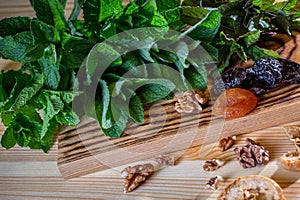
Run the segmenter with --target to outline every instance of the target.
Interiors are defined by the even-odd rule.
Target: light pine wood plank
[[[213,192],[204,190],[203,188],[206,181],[216,173],[203,173],[201,168],[203,161],[199,159],[199,150],[206,147],[198,146],[189,149],[185,152],[176,166],[162,169],[154,174],[145,184],[132,193],[124,195],[122,192],[123,183],[119,172],[124,166],[99,172],[69,180],[64,180],[61,175],[57,167],[56,157],[57,149],[57,143],[55,143],[49,154],[45,154],[40,151],[26,149],[18,147],[12,149],[8,151],[0,147],[0,199],[98,199],[206,199],[215,199],[219,191]],[[278,167],[276,158],[285,150],[292,150],[293,146],[286,138],[283,134],[282,127],[279,126],[244,135],[237,139],[240,146],[246,137],[251,137],[263,143],[270,151],[273,157],[272,161],[265,170],[261,168],[250,170],[243,170],[235,160],[231,150],[221,155],[219,153],[214,146],[207,158],[214,157],[224,158],[230,162],[216,172],[226,177],[221,189],[234,178],[237,177],[236,171],[242,171],[243,175],[262,173],[262,175],[272,176],[284,189],[285,195],[287,199],[296,200],[300,199],[300,183],[298,173],[282,170],[275,174],[273,169]],[[35,16],[27,0],[11,0],[9,1],[0,1],[0,19],[7,17],[19,15],[26,16]],[[0,136],[4,131],[4,127],[0,124]],[[299,59],[299,54],[294,54],[294,59]],[[278,151],[278,146],[282,148]]]
[[[227,120],[213,116],[210,105],[199,114],[195,113],[181,116],[173,109],[174,101],[163,101],[161,105],[151,109],[150,112],[159,113],[163,113],[162,106],[167,113],[166,120],[162,120],[163,116],[155,115],[152,119],[146,114],[145,125],[132,124],[128,126],[123,137],[115,139],[109,138],[103,135],[96,121],[92,119],[82,119],[82,122],[75,128],[66,130],[61,132],[58,137],[58,165],[64,178],[72,178],[97,171],[107,169],[107,167],[114,167],[145,159],[152,158],[161,154],[175,153],[178,157],[188,149],[207,144],[216,143],[222,136],[244,134],[285,123],[299,121],[300,119],[300,90],[299,85],[293,85],[268,94],[261,98],[258,105],[254,111],[248,115],[240,118]],[[201,160],[205,157],[207,152],[202,150]]]

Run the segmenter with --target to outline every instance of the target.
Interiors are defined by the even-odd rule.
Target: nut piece
[[[207,189],[217,190],[219,185],[222,180],[223,182],[223,178],[220,176],[216,176],[210,179],[209,180],[206,184],[205,187]]]
[[[138,165],[131,167],[132,166],[126,167],[123,171],[122,169],[121,176],[125,179],[124,182],[124,193],[131,192],[141,184],[141,182],[145,181],[147,177],[151,175],[154,171],[154,167],[152,164],[148,163],[143,165]]]
[[[296,138],[300,138],[300,126],[286,126],[284,127],[283,127],[285,132],[288,136],[291,141],[295,141]]]
[[[248,138],[246,140],[246,144],[248,145],[241,147],[243,148],[235,148],[234,151],[237,156],[237,158],[240,162],[241,166],[244,168],[252,168],[258,165],[266,165],[269,161],[269,151],[264,148],[264,146],[260,145],[261,144],[255,142],[255,141]]]
[[[219,200],[227,200],[240,199],[247,200],[264,199],[268,199],[285,200],[285,197],[284,197],[282,188],[273,180],[267,177],[262,176],[258,175],[248,175],[250,176],[245,176],[239,177],[229,184],[220,194],[217,198]]]
[[[184,93],[183,94],[183,95],[179,97],[177,102],[175,104],[175,110],[180,113],[191,113],[195,110],[201,111],[202,109],[202,108],[199,104],[192,96],[193,92],[192,91],[188,91]]]
[[[219,142],[218,149],[223,152],[227,150],[233,146],[236,140],[236,136],[231,136],[233,137],[226,137],[222,138]]]
[[[280,162],[283,168],[290,170],[300,171],[300,139],[298,138],[295,139],[295,143],[296,151],[294,152],[288,152],[284,154],[280,157]]]
[[[205,161],[204,165],[203,166],[203,170],[206,171],[214,171],[218,169],[219,168],[224,165],[225,162],[214,158],[215,159]]]
[[[195,98],[201,105],[205,105],[208,101],[210,98],[210,96],[208,88],[205,88],[207,89],[203,92],[198,90],[195,90]]]
[[[160,164],[164,165],[173,166],[175,165],[175,159],[172,155],[172,157],[170,156],[164,155],[160,155],[153,160]]]

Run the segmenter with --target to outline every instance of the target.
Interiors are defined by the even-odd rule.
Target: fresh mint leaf
[[[270,50],[260,48],[256,46],[252,46],[250,47],[245,51],[247,51],[247,55],[248,55],[254,60],[262,59],[273,58],[280,58],[280,57],[277,52]]]
[[[111,105],[109,90],[107,85],[105,81],[101,80],[99,80],[99,84],[98,91],[96,95],[95,107],[96,109],[96,115],[100,126],[105,135],[112,137],[120,137],[122,134],[126,126],[128,118],[128,116],[124,110],[124,108],[121,104]]]
[[[42,129],[40,138],[43,138],[46,134],[48,131],[49,126],[50,124],[49,122],[64,108],[64,104],[60,97],[54,93],[54,94],[49,91],[44,91],[39,95],[38,100],[43,106],[43,114],[44,116]]]
[[[65,106],[58,114],[55,118],[58,123],[62,125],[66,125],[73,126],[77,125],[80,121],[80,120],[77,114],[73,111],[71,107],[67,106]]]
[[[38,62],[41,66],[44,77],[44,82],[47,87],[51,89],[55,89],[58,87],[60,80],[61,77],[59,71],[59,63],[58,63],[56,50],[54,45],[50,45],[49,47],[45,49],[44,54],[44,56],[38,60]]]
[[[112,61],[118,60],[116,59],[120,58],[120,54],[111,46],[105,43],[100,43],[96,45],[95,45],[90,52],[87,58],[86,65],[87,63],[87,71],[88,75],[93,75],[97,69],[100,70],[102,70],[106,68],[114,62]],[[98,73],[101,74],[103,73]]]
[[[119,14],[123,11],[124,7],[122,5],[122,0],[100,0],[102,1],[96,0],[86,0],[83,5],[83,12],[86,25],[90,27],[95,26],[99,26],[99,24],[108,18],[115,16]]]
[[[144,111],[143,104],[139,97],[135,94],[132,94],[134,95],[130,98],[129,105],[129,113],[131,118],[135,121],[142,124],[144,123]]]
[[[194,7],[184,7],[182,11],[181,17],[184,23],[191,25],[194,25],[203,19],[208,15],[210,11],[204,8]]]
[[[60,41],[60,37],[59,33],[55,27],[51,25],[49,25],[41,21],[37,20],[32,20],[30,24],[30,29],[32,34],[34,38],[35,44],[43,43],[46,42],[57,43]]]
[[[171,82],[167,80],[158,80],[157,82],[146,84],[142,86],[135,91],[143,103],[151,103],[155,101],[161,100],[166,97],[175,89],[175,85]]]
[[[256,31],[250,32],[245,35],[244,35],[239,38],[243,39],[244,42],[247,47],[248,47],[253,44],[257,41],[259,40],[260,36],[260,31],[258,30]]]
[[[97,117],[99,122],[102,128],[107,129],[113,126],[112,121],[111,119],[107,119],[108,111],[109,113],[110,101],[110,95],[108,87],[106,82],[102,80],[99,80],[99,85],[96,100],[96,105],[97,109],[96,113],[100,113],[96,115],[98,116]],[[97,103],[98,101],[98,105]]]
[[[179,0],[156,0],[157,7],[159,12],[164,12],[162,11],[170,10],[175,8],[180,7],[181,1]]]
[[[153,51],[151,52],[153,56],[154,55],[158,60],[161,60],[162,62],[169,63],[176,63],[178,60],[178,58],[176,54],[168,51],[162,50],[161,50],[157,53]]]
[[[42,74],[35,74],[35,75],[27,86],[20,91],[16,99],[11,108],[11,110],[17,110],[26,105],[29,100],[42,88],[44,81],[43,83],[43,78]]]
[[[208,41],[214,39],[215,35],[218,33],[221,22],[221,15],[219,11],[218,10],[215,10],[211,11],[202,23],[196,25],[198,26],[192,30],[188,35],[189,36],[194,39],[196,39],[202,41]]]
[[[17,62],[21,62],[25,60],[26,48],[26,46],[19,43],[11,36],[7,36],[0,40],[0,57],[4,58],[5,59],[9,59]]]
[[[38,18],[40,20],[50,25],[52,25],[59,31],[63,31],[67,28],[67,24],[64,13],[63,7],[59,0],[30,0],[30,2],[35,11]]]
[[[28,116],[23,113],[17,113],[15,117],[13,122],[10,125],[14,131],[14,137],[17,142],[18,145],[22,147],[27,146],[31,141],[36,139],[40,139],[40,132],[42,127],[41,124],[35,121],[34,121]]]
[[[5,131],[1,139],[1,143],[2,147],[3,147],[7,149],[11,149],[10,148],[14,147],[17,142],[14,136],[14,130],[12,126],[9,126]]]
[[[0,37],[11,36],[12,36],[25,31],[29,31],[30,30],[30,26],[31,18],[27,17],[13,17],[9,18],[5,18],[0,21]]]
[[[62,57],[61,64],[68,68],[73,68],[71,69],[79,68],[87,56],[89,52],[92,48],[92,43],[87,40],[83,38],[71,36],[69,35],[65,35],[62,40]]]
[[[204,91],[207,86],[207,79],[206,74],[203,74],[203,71],[205,71],[205,68],[206,67],[202,66],[203,69],[198,69],[198,71],[195,67],[191,66],[187,69],[185,69],[184,74],[188,82],[193,88],[193,89],[197,89],[201,91]]]

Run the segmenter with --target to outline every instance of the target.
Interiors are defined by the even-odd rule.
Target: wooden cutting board
[[[58,136],[58,166],[63,177],[66,178],[72,178],[88,174],[94,172],[116,167],[138,161],[153,158],[162,154],[171,154],[178,158],[187,158],[189,153],[197,149],[198,153],[198,159],[206,159],[209,154],[209,148],[216,144],[221,137],[227,135],[236,135],[248,133],[258,130],[300,120],[300,89],[299,85],[291,85],[261,97],[255,110],[248,115],[237,119],[224,120],[223,118],[215,117],[212,111],[212,101],[201,113],[185,114],[181,115],[174,111],[174,100],[160,102],[152,106],[145,113],[145,124],[141,125],[131,123],[126,129],[123,137],[116,139],[109,138],[103,135],[97,123],[94,119],[84,118],[78,126],[63,129]],[[293,47],[296,41],[290,40],[287,44],[281,55],[285,58]],[[300,51],[294,52],[290,59],[300,63]],[[206,144],[206,149],[200,149]],[[298,34],[297,41],[300,38]]]

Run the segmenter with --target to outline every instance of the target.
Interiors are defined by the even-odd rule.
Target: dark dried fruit
[[[239,88],[232,88],[225,90],[217,99],[214,104],[213,110],[216,115],[224,116],[226,118],[236,118],[241,117],[247,114],[253,110],[256,107],[258,99],[257,98],[254,94],[247,90]]]
[[[244,168],[251,168],[256,166],[257,165],[266,165],[269,161],[269,151],[265,149],[262,145],[248,138],[246,140],[246,146],[244,146],[241,148],[235,148],[234,151],[237,156],[237,158],[240,162],[240,163],[243,167]]]
[[[266,93],[271,90],[278,87],[286,86],[290,84],[300,84],[300,64],[290,61],[282,59],[277,59],[271,58],[269,59],[263,59],[255,61],[253,67],[245,68],[231,68],[223,72],[221,76],[214,81],[214,84],[217,91],[221,92],[225,89],[237,87],[246,89],[251,90],[254,94],[259,95]]]

